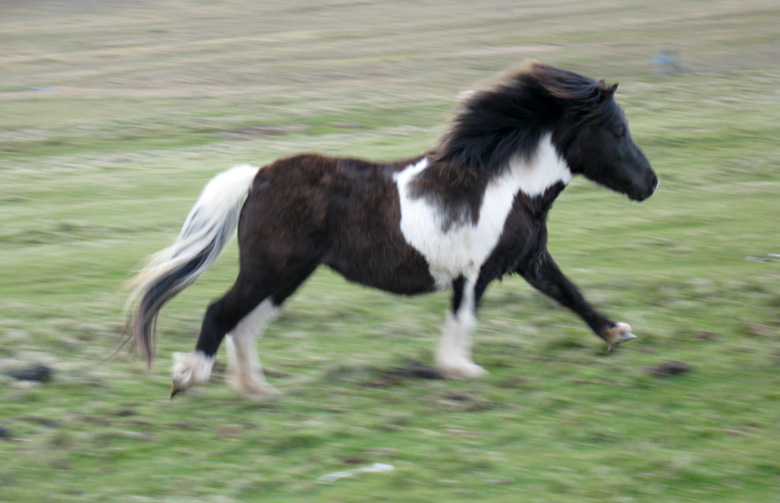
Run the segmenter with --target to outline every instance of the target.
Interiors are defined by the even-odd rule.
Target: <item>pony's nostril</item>
[[[651,174],[648,181],[648,186],[650,187],[651,193],[655,191],[659,185],[659,181],[656,175],[655,174]]]

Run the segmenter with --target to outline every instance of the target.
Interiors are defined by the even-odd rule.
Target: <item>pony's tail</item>
[[[174,244],[152,256],[136,277],[128,282],[127,286],[133,289],[127,304],[132,310],[129,321],[130,338],[133,337],[150,367],[155,348],[156,319],[164,304],[192,283],[210,267],[220,254],[237,227],[241,208],[259,168],[248,165],[239,165],[219,174],[207,184],[185,221],[179,236]]]

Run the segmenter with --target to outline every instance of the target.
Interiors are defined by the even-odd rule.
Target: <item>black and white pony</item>
[[[593,308],[559,269],[547,249],[546,216],[554,200],[578,173],[639,202],[652,195],[658,183],[649,163],[630,135],[626,118],[613,97],[616,87],[533,61],[518,71],[507,73],[485,89],[469,92],[455,112],[451,126],[434,148],[415,158],[387,163],[305,154],[278,160],[262,168],[241,164],[211,179],[186,220],[176,243],[157,254],[133,282],[131,330],[143,354],[151,364],[157,316],[165,303],[197,278],[214,262],[237,226],[241,268],[232,289],[207,308],[194,352],[174,355],[173,394],[208,381],[218,347],[227,334],[231,385],[249,397],[263,396],[274,390],[265,380],[253,344],[264,326],[274,318],[283,302],[323,263],[352,281],[398,294],[410,295],[453,289],[452,311],[447,317],[434,360],[442,373],[451,378],[478,378],[486,373],[471,357],[471,336],[480,299],[491,281],[508,274],[518,274],[543,293],[575,312],[611,347],[635,338],[627,324],[615,322]]]

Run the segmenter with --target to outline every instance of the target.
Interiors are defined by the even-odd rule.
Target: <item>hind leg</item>
[[[260,303],[255,309],[242,319],[228,335],[227,341],[228,357],[228,381],[233,388],[250,398],[259,398],[276,393],[275,389],[265,380],[260,361],[256,353],[256,340],[261,335],[262,331],[279,313],[279,307],[273,303],[273,299],[267,298]]]
[[[230,382],[240,392],[251,397],[266,395],[273,390],[265,381],[255,350],[255,339],[261,330],[277,315],[282,302],[294,292],[316,268],[317,263],[296,263],[295,267],[277,271],[262,270],[254,264],[242,268],[237,281],[224,297],[209,306],[203,321],[201,331],[194,351],[186,355],[176,354],[173,372],[173,395],[196,384],[202,384],[208,381],[217,351],[225,335],[230,335],[229,359]]]
[[[316,269],[317,263],[311,263],[285,272],[284,276],[277,276],[273,282],[274,293],[265,299],[246,316],[228,333],[228,365],[229,381],[232,387],[249,398],[259,398],[276,393],[276,389],[267,382],[263,373],[261,364],[256,351],[256,339],[261,335],[264,328],[278,316],[282,304],[308,277]]]
[[[195,350],[189,354],[175,353],[174,356],[172,396],[197,384],[205,384],[209,379],[217,351],[226,333],[236,327],[243,318],[269,294],[256,289],[241,273],[236,282],[226,295],[209,306],[204,317]]]

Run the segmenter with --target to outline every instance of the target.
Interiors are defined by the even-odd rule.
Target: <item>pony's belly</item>
[[[384,246],[368,249],[333,250],[324,257],[323,263],[342,275],[347,280],[392,293],[406,295],[412,295],[436,291],[435,281],[430,272],[429,264],[420,253],[406,243],[392,242],[385,242]]]

